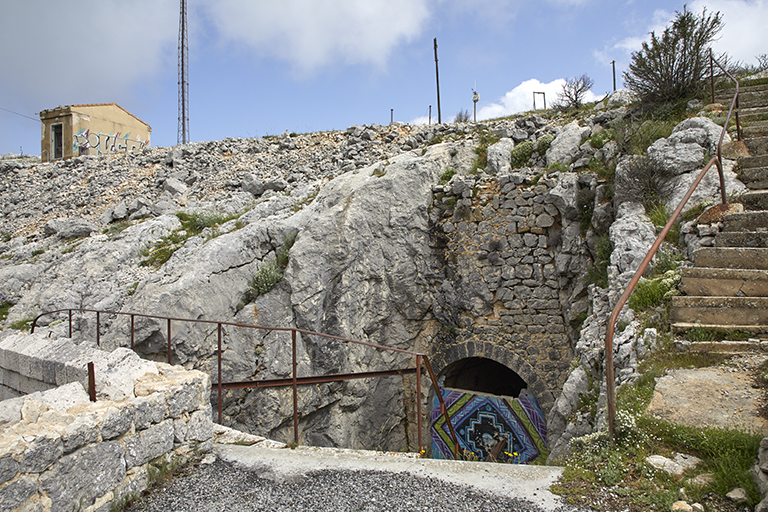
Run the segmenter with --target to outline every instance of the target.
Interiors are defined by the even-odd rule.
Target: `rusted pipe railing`
[[[606,331],[604,348],[606,365],[606,391],[609,431],[611,438],[615,439],[616,394],[615,389],[615,371],[613,359],[613,339],[617,320],[622,309],[673,225],[677,220],[692,194],[708,171],[714,165],[718,168],[722,205],[727,203],[722,163],[721,147],[733,112],[738,104],[739,82],[713,58],[710,51],[711,65],[715,64],[727,74],[736,84],[736,90],[717,145],[717,155],[710,160],[689,188],[685,195],[641,263],[610,315]],[[739,128],[737,121],[737,133]]]
[[[423,449],[422,436],[421,378],[422,362],[427,371],[455,445],[455,458],[463,459],[457,436],[452,424],[428,356],[423,353],[390,347],[297,328],[260,326],[258,325],[198,319],[189,319],[138,313],[120,312],[81,308],[51,310],[40,314],[32,321],[31,332],[34,333],[38,320],[45,315],[67,312],[69,320],[69,334],[72,338],[72,312],[87,313],[96,313],[97,321],[97,343],[101,344],[99,334],[101,314],[130,316],[131,330],[131,346],[133,350],[135,341],[135,317],[147,318],[166,321],[167,337],[167,359],[170,365],[172,360],[171,321],[191,323],[217,324],[217,383],[218,421],[222,424],[223,417],[222,404],[224,390],[231,389],[278,387],[292,386],[293,418],[294,442],[298,443],[299,438],[298,421],[298,386],[364,378],[372,378],[416,374],[416,407],[419,451]],[[223,326],[282,332],[291,332],[292,354],[292,374],[290,378],[233,382],[222,382]],[[318,376],[298,377],[297,372],[298,367],[297,354],[297,333],[366,346],[380,350],[402,353],[416,358],[415,368],[403,368],[399,369]]]

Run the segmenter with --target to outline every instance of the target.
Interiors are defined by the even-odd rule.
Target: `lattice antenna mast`
[[[180,5],[179,39],[178,46],[178,121],[177,144],[185,144],[189,142],[189,108],[188,85],[188,46],[187,23],[187,0],[181,0]]]

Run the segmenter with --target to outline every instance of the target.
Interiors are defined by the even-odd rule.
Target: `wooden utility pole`
[[[436,69],[437,96],[438,123],[441,124],[441,115],[440,98],[439,79],[438,56],[437,49],[438,47],[437,42],[437,38],[434,38],[434,50]]]

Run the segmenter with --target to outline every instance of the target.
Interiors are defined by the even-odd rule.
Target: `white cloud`
[[[724,26],[721,32],[721,37],[712,46],[717,53],[727,52],[731,57],[749,64],[755,64],[755,56],[768,53],[768,30],[766,30],[766,22],[768,18],[768,1],[762,0],[751,1],[739,0],[694,0],[690,5],[690,10],[699,15],[705,6],[709,13],[719,12],[723,15]]]
[[[536,108],[544,108],[544,99],[548,108],[556,103],[558,95],[562,92],[566,79],[557,79],[547,83],[543,83],[536,79],[529,79],[508,92],[496,102],[481,106],[478,111],[478,119],[489,119],[506,116],[521,112],[533,110],[533,92],[544,92],[544,96],[536,95]],[[585,95],[585,101],[594,101],[598,97],[590,91]]]
[[[698,16],[706,6],[708,14],[720,11],[723,18],[724,26],[717,41],[712,44],[717,53],[727,52],[731,57],[749,64],[755,64],[754,57],[768,52],[768,32],[765,28],[765,20],[768,20],[768,0],[694,0],[687,8]],[[607,64],[614,59],[624,67],[629,61],[632,53],[640,50],[642,41],[648,41],[651,31],[659,36],[675,17],[675,12],[664,10],[656,10],[653,14],[652,21],[646,29],[645,34],[629,36],[608,47],[593,52],[595,59],[603,64]]]
[[[162,69],[169,61],[175,64],[176,43],[178,35],[178,3],[151,0],[82,2],[76,4],[52,0],[26,0],[22,2],[1,2],[0,7],[0,59],[4,68],[2,90],[13,99],[14,105],[21,96],[35,103],[37,109],[50,108],[59,104],[95,101],[119,101],[118,94],[128,92],[137,82]]]
[[[371,63],[382,66],[396,45],[409,41],[417,36],[429,15],[428,0],[284,0],[278,1],[228,0],[211,0],[205,4],[205,9],[223,41],[243,45],[258,55],[286,60],[302,71],[312,70],[324,65],[340,61],[345,64]]]

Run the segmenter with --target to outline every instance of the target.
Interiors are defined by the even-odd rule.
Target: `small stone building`
[[[115,103],[87,104],[60,106],[39,113],[42,124],[41,133],[41,160],[45,162],[71,158],[82,155],[132,151],[140,149],[150,144],[151,127],[147,124]]]

